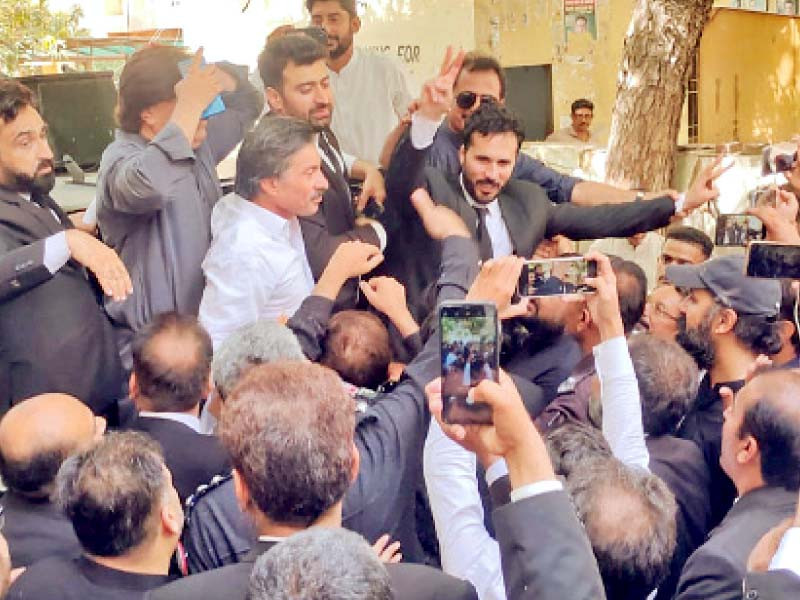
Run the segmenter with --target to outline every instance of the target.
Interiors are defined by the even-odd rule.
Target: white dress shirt
[[[263,318],[277,319],[282,316],[291,317],[313,288],[314,282],[307,258],[299,223],[296,218],[287,220],[233,193],[221,198],[212,212],[212,244],[202,264],[206,281],[199,312],[199,319],[210,335],[216,349],[226,337],[241,327]]]
[[[780,543],[779,547],[770,564],[769,570],[788,570],[800,577],[800,527],[791,527],[784,535]]]
[[[397,125],[401,117],[405,115],[412,98],[407,77],[400,63],[390,57],[354,47],[353,58],[337,73],[329,69],[330,82],[336,103],[333,114],[331,127],[337,137],[343,152],[357,156],[377,164],[387,136]]]
[[[596,370],[600,382],[603,413],[602,425],[603,433],[615,457],[625,464],[649,470],[649,453],[646,446],[643,428],[640,396],[638,384],[625,337],[620,336],[598,344],[593,350]]]
[[[480,600],[507,600],[501,565],[499,545],[486,531],[484,523],[484,514],[476,477],[476,457],[445,436],[437,422],[432,419],[424,450],[424,475],[439,542],[443,570],[451,575],[470,581],[475,587]],[[517,501],[534,496],[563,489],[561,483],[555,480],[538,482],[511,492],[512,501]],[[487,480],[490,484],[507,470],[503,461],[499,461],[487,471]]]

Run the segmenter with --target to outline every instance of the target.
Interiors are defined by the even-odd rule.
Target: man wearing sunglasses
[[[466,119],[484,103],[491,101],[505,104],[506,78],[500,63],[492,56],[472,52],[466,54],[452,88],[453,101],[445,118],[437,131],[427,157],[427,164],[456,177],[460,171],[459,150],[463,143],[463,133]],[[578,204],[589,205],[624,202],[642,198],[652,198],[666,195],[662,192],[650,194],[620,189],[604,183],[583,180],[559,173],[524,153],[520,153],[514,166],[512,178],[530,181],[539,185],[544,189],[551,201],[556,203],[571,202]]]

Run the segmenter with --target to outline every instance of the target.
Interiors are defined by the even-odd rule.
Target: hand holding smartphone
[[[471,401],[469,391],[487,378],[499,382],[499,322],[495,305],[490,303],[446,302],[439,306],[439,327],[441,336],[442,418],[447,424],[492,424],[492,409],[484,403]]]
[[[590,293],[595,290],[586,283],[586,277],[593,278],[597,276],[597,265],[595,261],[579,256],[575,257],[563,257],[552,259],[538,259],[527,261],[523,266],[518,286],[518,292],[520,297],[539,297]]]
[[[720,215],[717,219],[715,242],[716,246],[739,246],[744,247],[750,242],[763,240],[766,236],[765,228],[762,222],[758,217],[752,215],[741,213],[743,214],[728,214]]]
[[[219,114],[225,111],[226,107],[219,93],[204,110],[201,115],[201,119],[207,119],[214,115]],[[187,59],[177,63],[182,76],[185,78],[192,64],[193,59]],[[203,58],[200,63],[201,67],[207,65]]]

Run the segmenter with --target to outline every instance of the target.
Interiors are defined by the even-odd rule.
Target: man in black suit
[[[681,600],[705,599],[724,600],[741,599],[743,579],[746,575],[748,555],[764,534],[783,520],[795,514],[800,478],[800,412],[797,408],[797,398],[800,393],[800,374],[790,370],[769,372],[756,376],[740,390],[725,411],[722,438],[721,465],[736,486],[738,499],[720,525],[714,530],[706,543],[693,553],[687,562],[680,579],[677,598]]]
[[[46,598],[54,600],[141,600],[147,591],[167,582],[170,564],[183,524],[183,510],[157,444],[142,433],[110,433],[90,449],[72,456],[63,465],[57,480],[57,495],[64,512],[68,516],[83,549],[83,555],[72,559],[60,557],[47,558],[28,567],[9,589],[8,598],[16,600]]]
[[[130,396],[139,412],[131,428],[147,433],[161,445],[167,466],[172,474],[175,486],[182,501],[189,497],[198,487],[216,475],[223,475],[230,471],[230,460],[216,437],[200,433],[199,402],[208,396],[211,388],[210,376],[212,355],[211,338],[194,317],[170,312],[157,315],[135,339],[132,347],[133,371],[130,381]]]
[[[258,543],[249,556],[239,563],[186,578],[151,593],[152,600],[220,598],[246,598],[249,578],[256,558],[284,539],[311,526],[341,527],[343,496],[358,474],[360,455],[354,443],[355,404],[343,389],[341,381],[334,372],[317,365],[296,362],[255,366],[246,374],[226,401],[220,424],[220,437],[232,456],[234,486],[240,505],[253,519],[259,534]],[[394,580],[393,590],[395,599],[452,598],[478,598],[472,586],[428,567],[412,565],[387,565],[390,573],[396,568],[406,573]]]
[[[303,34],[292,34],[269,41],[259,57],[259,70],[271,113],[299,118],[308,122],[319,132],[317,144],[322,162],[322,169],[329,185],[319,209],[315,216],[300,218],[308,262],[315,280],[319,278],[339,244],[348,240],[358,240],[370,243],[382,249],[386,247],[386,232],[381,224],[360,214],[370,198],[382,205],[386,195],[383,177],[376,167],[368,162],[342,153],[330,127],[334,106],[334,99],[326,63],[328,56],[327,48],[311,37]],[[355,304],[357,291],[354,280],[339,296],[340,303],[351,306]],[[349,178],[363,181],[361,194],[354,204],[349,185]]]
[[[463,218],[473,236],[479,242],[482,260],[513,254],[529,258],[542,240],[559,234],[575,240],[608,237],[625,237],[667,225],[676,214],[688,214],[719,194],[710,184],[722,171],[716,163],[702,172],[687,194],[676,199],[666,196],[650,200],[611,205],[579,206],[569,203],[553,205],[539,185],[511,177],[524,137],[520,122],[507,110],[496,102],[483,103],[468,119],[463,134],[463,146],[460,152],[461,174],[454,177],[424,164],[440,119],[452,103],[452,82],[458,73],[461,56],[450,62],[448,55],[438,78],[425,84],[409,133],[399,144],[391,161],[387,177],[388,200],[382,221],[387,225],[392,243],[387,247],[385,268],[406,284],[412,304],[421,301],[422,292],[435,277],[438,253],[436,245],[428,239],[408,205],[409,193],[417,187],[426,187],[436,202],[451,208]],[[401,236],[394,235],[395,228],[403,231]]]
[[[74,228],[70,220],[49,195],[55,181],[52,152],[47,142],[47,127],[37,111],[33,93],[17,81],[0,80],[0,415],[17,402],[40,393],[59,392],[75,396],[90,406],[95,413],[106,413],[112,416],[122,391],[122,372],[115,338],[108,320],[99,303],[94,287],[87,278],[87,270],[97,279],[105,293],[117,300],[123,300],[132,290],[130,277],[115,252],[91,236]]]
[[[51,498],[58,470],[69,455],[92,445],[105,432],[105,420],[95,417],[85,404],[72,397],[58,394],[46,394],[31,398],[11,408],[0,421],[0,475],[7,490],[0,500],[4,510],[5,522],[4,533],[8,542],[13,568],[24,567],[49,556],[73,557],[80,554],[80,547],[70,522]]]
[[[701,450],[694,442],[676,437],[677,430],[696,394],[699,380],[698,369],[692,358],[675,342],[659,339],[650,334],[632,335],[628,345],[638,385],[642,407],[642,418],[650,470],[665,482],[674,495],[678,504],[677,523],[677,544],[668,576],[658,587],[657,599],[669,599],[673,597],[684,564],[693,551],[705,541],[711,517],[711,511],[709,495],[710,475]]]

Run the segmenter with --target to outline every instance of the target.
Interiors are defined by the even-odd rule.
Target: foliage
[[[56,11],[52,13],[48,5],[48,0],[0,0],[0,67],[5,75],[12,76],[19,74],[20,65],[31,58],[45,56],[56,57],[60,49],[60,42],[70,37],[89,35],[88,31],[80,27],[80,20],[84,15],[80,5],[74,5],[69,12]]]

